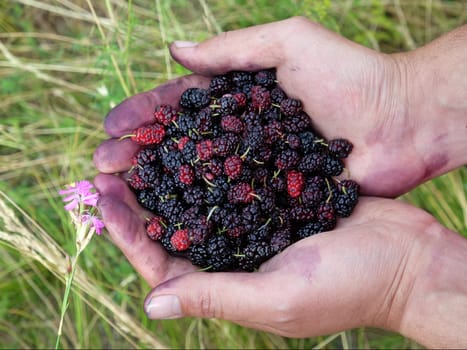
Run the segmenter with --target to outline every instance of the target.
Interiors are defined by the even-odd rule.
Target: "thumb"
[[[292,35],[299,33],[301,25],[309,22],[296,16],[295,18],[223,33],[199,44],[181,41],[172,43],[170,47],[171,54],[175,60],[190,70],[199,74],[212,76],[234,70],[247,70],[251,71],[275,67],[281,64],[287,51],[284,46]]]
[[[152,319],[169,319],[192,316],[206,318],[218,318],[243,323],[261,323],[260,320],[265,319],[266,314],[271,314],[271,309],[276,296],[273,288],[266,288],[266,278],[271,274],[259,273],[221,273],[195,272],[180,276],[162,283],[150,292],[146,299],[144,308],[148,317]]]

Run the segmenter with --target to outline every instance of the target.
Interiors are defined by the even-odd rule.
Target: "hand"
[[[305,19],[299,17],[287,20],[225,33],[197,45],[184,42],[171,44],[171,52],[174,59],[195,73],[209,76],[233,70],[255,70],[276,67],[279,83],[290,96],[300,99],[315,125],[326,138],[344,137],[353,142],[355,147],[346,163],[352,178],[361,184],[363,193],[371,195],[394,197],[414,188],[421,183],[467,162],[465,129],[467,73],[467,50],[464,44],[467,36],[467,26],[428,46],[410,53],[393,55],[383,54],[356,44]]]
[[[259,329],[290,337],[304,337],[326,334],[360,326],[374,326],[397,330],[401,329],[408,298],[417,279],[418,268],[425,263],[424,248],[429,247],[430,228],[435,222],[433,218],[422,211],[397,201],[364,197],[351,218],[341,220],[336,230],[319,234],[299,241],[262,265],[257,273],[215,273],[203,272],[183,273],[178,277],[157,286],[146,298],[145,308],[150,318],[169,318],[189,316],[227,319],[247,327]]]
[[[229,32],[195,46],[177,47],[176,43],[171,46],[172,55],[178,62],[197,73],[207,76],[224,73],[231,70],[258,70],[264,68],[276,67],[278,80],[288,95],[302,100],[306,111],[310,114],[316,127],[328,138],[341,137],[348,138],[354,145],[354,150],[346,162],[352,178],[359,182],[364,194],[387,196],[396,196],[414,187],[424,179],[429,170],[414,148],[414,132],[404,103],[407,99],[405,61],[362,47],[303,18],[295,18],[290,20]],[[173,82],[149,92],[131,97],[109,113],[105,122],[106,131],[112,137],[119,137],[152,120],[152,112],[157,102],[177,105],[175,90],[181,92],[180,86],[190,87],[184,81],[190,81],[192,86],[200,86],[202,80],[192,77],[191,79],[179,80],[178,89]],[[113,172],[130,168],[129,161],[136,148],[128,142],[117,142],[112,140],[100,146],[95,155],[95,163],[101,172]]]
[[[139,208],[126,184],[119,178],[109,175],[99,175],[94,182],[101,193],[100,209],[108,230],[117,246],[122,250],[139,273],[155,288],[147,297],[145,309],[150,318],[213,317],[230,320],[241,325],[291,337],[304,337],[326,334],[360,326],[380,327],[399,332],[429,346],[452,345],[453,337],[464,334],[464,315],[455,316],[456,312],[462,312],[467,287],[457,278],[467,272],[458,268],[465,265],[466,241],[444,228],[425,212],[395,200],[371,198],[362,198],[353,215],[347,219],[341,219],[336,230],[319,234],[298,242],[262,265],[258,273],[219,273],[199,272],[188,260],[170,257],[159,245],[152,242],[145,234],[143,212]],[[450,331],[437,326],[443,319],[449,309]]]

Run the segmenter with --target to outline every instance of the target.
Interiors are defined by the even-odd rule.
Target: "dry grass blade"
[[[32,69],[36,69],[38,71],[51,71],[71,73],[88,74],[92,75],[113,76],[113,73],[105,69],[101,68],[92,67],[86,66],[70,65],[56,64],[34,63],[28,63],[28,67]],[[159,79],[165,76],[164,74],[155,72],[137,72],[134,77],[154,78]],[[18,66],[14,63],[7,61],[0,61],[0,67],[17,68]]]
[[[90,38],[75,39],[67,36],[59,35],[55,33],[30,32],[29,32],[9,32],[5,33],[0,33],[0,38],[16,39],[17,38],[31,38],[52,40],[62,42],[84,46],[90,46],[98,44],[93,42],[88,39]]]
[[[340,334],[342,333],[337,333],[330,336],[329,336],[322,341],[320,343],[313,347],[313,349],[320,349],[324,348],[327,344],[331,343],[332,341],[342,335]]]
[[[16,325],[6,320],[1,320],[0,318],[0,331],[3,331],[8,332],[9,336],[15,339],[18,343],[22,349],[29,349],[31,348],[22,338],[16,328]]]
[[[454,194],[457,199],[462,212],[463,224],[464,228],[467,228],[467,196],[466,192],[463,188],[465,183],[462,177],[462,172],[458,171],[459,172],[451,172],[447,177],[454,190]]]
[[[60,79],[54,77],[44,73],[28,64],[24,64],[8,50],[8,49],[0,40],[0,51],[5,57],[12,65],[14,67],[31,73],[35,75],[38,79],[70,89],[76,91],[86,93],[92,95],[96,95],[95,91]]]
[[[214,16],[213,15],[211,10],[207,4],[205,0],[199,0],[199,2],[203,10],[205,18],[206,18],[208,23],[207,24],[208,29],[212,32],[214,31],[216,34],[220,34],[222,31],[221,27]]]
[[[27,256],[39,262],[62,281],[66,272],[65,253],[61,247],[33,220],[2,191],[0,191],[0,241]],[[131,343],[135,345],[142,343],[152,348],[168,348],[165,344],[156,339],[146,330],[140,327],[137,321],[99,289],[95,286],[82,269],[77,269],[74,287],[78,289],[81,294],[90,296],[93,301],[83,298],[86,303]],[[113,321],[105,314],[113,315]],[[106,314],[100,308],[106,308]],[[17,215],[21,214],[21,221]]]
[[[403,36],[406,42],[406,44],[410,49],[414,49],[416,46],[414,41],[410,33],[407,22],[404,12],[401,7],[400,0],[394,0],[396,12],[400,22],[400,29]]]
[[[95,17],[91,14],[87,12],[80,11],[80,12],[65,9],[61,7],[55,6],[42,2],[34,0],[15,0],[18,2],[28,6],[34,7],[38,9],[50,12],[62,16],[66,18],[71,18],[89,22],[95,22]],[[113,24],[112,21],[106,18],[99,18],[99,22],[104,26],[111,28],[113,28]]]
[[[107,37],[103,29],[102,25],[101,20],[97,15],[93,5],[89,0],[87,0],[88,5],[92,13],[93,18],[96,25],[97,26],[102,38],[104,41],[106,45],[108,51],[110,52],[110,45]],[[116,58],[114,54],[112,53],[111,52],[110,56],[112,64],[119,79],[120,83],[122,87],[125,92],[126,96],[130,96],[131,95],[129,89],[126,84]]]
[[[164,17],[162,12],[162,8],[160,2],[160,0],[156,0],[156,5],[158,16],[159,27],[160,33],[162,39],[162,43],[166,48],[167,44],[167,38],[165,26],[164,21]],[[164,49],[164,57],[166,68],[167,75],[168,79],[172,79],[172,70],[170,62],[170,55],[168,49]]]

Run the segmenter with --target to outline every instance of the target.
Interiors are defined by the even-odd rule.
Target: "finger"
[[[297,30],[305,21],[295,18],[286,20],[223,33],[217,36],[199,44],[183,42],[175,42],[171,44],[170,49],[173,58],[181,64],[196,73],[206,75],[212,75],[221,74],[233,70],[244,70],[251,71],[278,66],[284,59],[284,45]]]
[[[115,244],[123,253],[138,272],[150,285],[154,286],[163,278],[167,269],[166,258],[166,254],[159,245],[150,242],[149,238],[145,236],[145,231],[143,221],[122,201],[111,195],[102,195],[99,204],[99,209],[103,218],[106,228]]]
[[[127,99],[110,111],[106,117],[104,124],[105,130],[110,137],[119,137],[130,133],[136,128],[143,125],[148,124],[154,121],[153,113],[156,106],[162,104],[168,104],[177,107],[180,96],[183,91],[190,87],[206,87],[210,84],[208,78],[195,75],[189,75],[168,82],[152,90],[138,94]]]
[[[319,290],[314,292],[312,286],[306,282],[307,278],[303,278],[293,273],[282,273],[278,271],[263,273],[210,273],[202,272],[190,273],[167,281],[157,287],[147,295],[143,308],[150,319],[171,319],[185,317],[215,318],[232,321],[243,326],[271,332],[285,336],[303,337],[320,332],[328,332],[333,331],[337,328],[327,325],[323,328],[317,320],[321,317],[329,318],[326,314],[326,305],[316,304],[315,300],[320,300]],[[309,303],[314,303],[319,306],[314,309]],[[345,325],[337,324],[340,329],[345,329]]]
[[[144,219],[139,216],[132,210],[128,204],[128,197],[126,191],[122,191],[126,185],[118,184],[118,177],[107,175],[98,175],[94,182],[101,195],[98,206],[107,230],[116,246],[122,251],[129,261],[150,285],[155,285],[164,275],[167,267],[165,262],[166,258],[166,254],[159,245],[150,241],[145,232]]]
[[[100,144],[94,153],[93,160],[95,165],[100,172],[107,173],[113,173],[125,171],[132,167],[131,159],[136,153],[139,148],[137,144],[128,139],[123,140],[113,139],[105,140],[101,145]]]
[[[126,182],[119,177],[114,175],[103,174],[99,174],[94,178],[94,183],[101,196],[105,196],[105,195],[114,197],[117,200],[125,203],[128,208],[137,216],[142,223],[148,218],[152,216],[150,212],[143,209],[139,204],[136,199],[135,194],[131,191]]]
[[[274,311],[283,298],[283,288],[264,288],[265,284],[271,286],[271,280],[267,281],[271,274],[257,273],[219,273],[197,272],[184,275],[165,282],[154,289],[147,297],[145,303],[145,311],[150,319],[165,319],[192,316],[196,317],[225,319],[240,323],[244,322],[255,323],[261,323],[269,317],[274,318]],[[279,283],[281,278],[279,275]]]

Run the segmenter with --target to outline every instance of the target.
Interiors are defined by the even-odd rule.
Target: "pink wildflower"
[[[96,234],[100,235],[105,225],[104,224],[97,216],[89,214],[86,214],[82,216],[83,223],[84,222],[90,221],[91,222],[91,226],[94,227]]]
[[[85,181],[79,181],[67,186],[67,189],[61,190],[59,192],[60,195],[64,196],[63,201],[69,203],[64,206],[65,210],[69,211],[73,210],[78,207],[80,203],[91,206],[96,207],[99,195],[100,194],[90,191],[94,189],[94,187],[89,181],[83,180]]]

